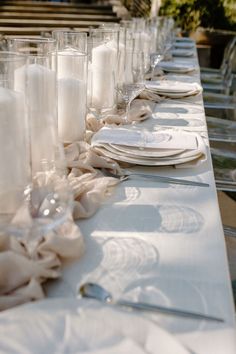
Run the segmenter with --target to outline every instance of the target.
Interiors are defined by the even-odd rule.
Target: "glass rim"
[[[1,51],[0,54],[0,61],[2,62],[13,61],[18,62],[22,61],[26,61],[26,56],[23,54],[18,52],[10,51]]]
[[[59,50],[55,53],[52,54],[56,56],[69,57],[75,57],[79,58],[80,57],[84,57],[88,56],[88,53],[83,51],[76,50],[75,52],[71,52],[69,53],[65,51],[67,50]]]
[[[20,42],[25,43],[23,42],[30,43],[47,43],[51,44],[56,43],[56,39],[52,38],[40,37],[37,38],[33,37],[17,37],[15,38],[9,38],[9,42]]]
[[[55,33],[63,33],[75,35],[82,34],[82,35],[86,35],[86,37],[88,36],[88,32],[84,31],[74,31],[74,30],[72,31],[60,29],[55,29],[57,30],[53,30],[52,33],[52,34]]]
[[[100,28],[94,28],[90,29],[89,33],[107,33],[111,32],[110,33],[114,32],[115,33],[119,32],[118,29],[119,28],[113,29],[104,27],[102,28],[98,27]]]

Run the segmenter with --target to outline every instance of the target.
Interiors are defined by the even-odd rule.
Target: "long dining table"
[[[58,325],[58,319],[52,311],[54,305],[66,309],[67,303],[78,301],[76,314],[83,317],[83,322],[71,324],[69,339],[73,341],[79,340],[75,327],[81,325],[79,332],[83,331],[91,313],[86,316],[79,312],[80,301],[95,313],[97,308],[96,301],[87,299],[75,300],[80,286],[86,282],[95,282],[107,288],[117,299],[121,298],[137,301],[142,301],[214,316],[224,319],[222,323],[191,319],[155,313],[120,310],[124,316],[133,316],[130,322],[130,317],[119,324],[122,328],[140,326],[145,330],[139,320],[149,321],[153,326],[166,331],[171,336],[164,339],[172,338],[182,346],[187,353],[204,354],[232,354],[236,352],[234,307],[223,231],[218,202],[210,151],[202,95],[201,94],[181,99],[167,99],[155,104],[151,118],[142,123],[144,128],[155,130],[157,128],[196,131],[203,136],[207,149],[207,159],[203,162],[183,168],[133,166],[132,171],[147,171],[154,174],[209,183],[209,188],[163,183],[154,180],[132,177],[118,184],[111,195],[106,198],[94,216],[88,219],[79,220],[78,224],[85,240],[86,250],[84,256],[77,261],[71,262],[64,266],[61,278],[46,285],[47,299],[35,303],[21,306],[21,317],[27,316],[30,308],[39,317],[43,307],[51,315],[49,333],[43,337],[45,353],[75,353],[80,351],[67,349],[66,345],[57,350],[52,349],[51,343],[66,339],[70,319],[65,317],[62,327],[56,333],[50,330]],[[32,323],[32,332],[24,331],[24,325],[19,333],[11,333],[8,341],[18,341],[25,336],[31,338],[28,343],[28,351],[20,350],[16,343],[16,353],[38,353],[36,345],[37,330]],[[200,83],[199,67],[196,47],[193,57],[184,58],[184,62],[192,63],[197,66],[194,72],[186,74],[170,74],[178,80]],[[173,345],[172,350],[159,349],[165,347],[158,335],[152,340],[157,349],[149,352],[164,354],[169,353],[178,354],[178,349]],[[110,326],[119,323],[114,310],[109,312]],[[123,351],[119,349],[105,353],[139,353],[138,349]],[[99,316],[96,330],[99,336],[99,327],[103,319]],[[0,352],[9,352],[2,347],[0,342]],[[183,58],[174,58],[178,62],[182,62]],[[1,317],[7,318],[7,310]],[[144,335],[141,329],[139,336]],[[15,310],[11,309],[8,316]]]

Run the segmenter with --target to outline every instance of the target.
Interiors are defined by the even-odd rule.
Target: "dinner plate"
[[[192,64],[182,64],[177,62],[165,61],[167,62],[164,61],[160,62],[159,66],[162,70],[170,72],[179,73],[187,73],[195,70],[196,68],[196,66]]]
[[[60,353],[75,354],[79,353],[108,354],[125,354],[129,353],[144,354],[168,353],[183,354],[189,354],[189,351],[182,346],[172,335],[157,325],[134,312],[128,312],[111,305],[107,306],[101,304],[93,300],[83,299],[50,299],[15,308],[4,312],[0,315],[0,351],[4,349],[4,354],[19,353],[17,354],[32,353],[36,354],[49,353],[53,354]]]
[[[192,42],[176,42],[174,45],[175,48],[180,48],[189,49],[194,47],[194,43]]]
[[[197,92],[202,90],[200,85],[196,82],[192,83],[186,83],[179,81],[165,80],[161,80],[163,81],[155,81],[148,83],[145,84],[146,88],[147,89],[157,93],[160,93],[165,94],[163,93],[172,94],[181,94],[186,95],[191,94],[196,91]]]
[[[129,157],[123,154],[116,154],[109,151],[101,147],[96,147],[95,150],[108,157],[113,159],[117,161],[129,163],[134,165],[151,166],[171,166],[175,165],[182,164],[196,160],[203,156],[201,152],[199,152],[193,155],[195,156],[178,157],[171,159],[172,158],[164,159],[166,158],[158,159],[154,159]]]
[[[167,149],[143,148],[128,147],[121,145],[117,145],[109,144],[109,147],[116,151],[120,153],[124,153],[131,156],[154,157],[168,157],[176,155],[186,150],[180,149]],[[108,143],[106,147],[107,149],[108,147]]]
[[[189,134],[196,139],[196,148],[192,149],[183,149],[178,152],[175,149],[175,153],[173,153],[173,148],[170,152],[170,156],[164,153],[162,156],[162,151],[160,148],[160,154],[158,154],[158,148],[150,154],[146,153],[151,150],[145,148],[145,153],[143,149],[139,154],[137,150],[130,149],[130,153],[127,153],[128,147],[121,146],[123,147],[121,149],[118,145],[118,149],[114,144],[101,143],[94,146],[95,151],[96,151],[103,155],[118,161],[125,162],[137,165],[154,166],[167,166],[181,164],[195,160],[201,158],[201,160],[205,160],[206,158],[205,144],[203,140],[199,134],[195,133],[190,133],[184,133],[187,139]]]
[[[173,49],[171,52],[174,57],[191,57],[195,54],[194,53],[192,50],[182,49]]]
[[[188,37],[175,37],[175,41],[178,42],[186,42],[195,43],[194,40]]]

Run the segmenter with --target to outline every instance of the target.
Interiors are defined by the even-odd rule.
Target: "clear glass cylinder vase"
[[[55,169],[58,156],[55,155],[57,150],[58,141],[57,126],[57,87],[55,62],[56,42],[54,39],[41,38],[39,39],[27,38],[10,39],[11,48],[16,52],[23,54],[27,57],[27,64],[15,70],[15,90],[25,93],[26,99],[30,134],[32,173],[33,176],[38,172]]]
[[[31,184],[28,192],[26,209],[31,221],[29,224],[22,222],[22,216],[17,218],[18,222],[15,225],[14,233],[17,229],[21,236],[26,233],[30,239],[39,239],[43,233],[64,222],[67,217],[71,212],[72,208],[72,194],[67,182],[66,173],[66,164],[63,147],[58,138],[57,119],[57,106],[56,43],[55,39],[39,38],[16,38],[10,40],[9,47],[13,49],[20,54],[24,55],[26,62],[19,66],[14,71],[14,90],[23,94],[26,98],[26,111],[29,141],[30,171],[30,180]]]
[[[6,52],[1,52],[0,55],[0,146],[0,225],[6,222],[10,221],[25,200],[25,194],[29,187],[30,183],[30,165],[29,142],[29,135],[26,112],[25,105],[25,97],[24,93],[20,92],[15,89],[15,84],[16,78],[14,74],[15,70],[25,65],[26,61],[25,56],[21,56],[16,53]]]
[[[116,90],[117,84],[118,54],[118,41],[119,31],[110,29],[90,29],[89,42],[90,47],[89,52],[89,59],[90,95],[88,105],[90,109],[96,111],[98,117],[104,113],[112,111],[116,108],[117,100]]]
[[[64,144],[70,143],[84,139],[86,125],[87,101],[87,75],[88,71],[87,48],[87,33],[83,32],[75,32],[55,31],[52,36],[57,39],[57,68],[58,90],[58,127],[59,137]]]

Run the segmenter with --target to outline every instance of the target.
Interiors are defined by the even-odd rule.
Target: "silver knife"
[[[157,305],[152,305],[147,303],[137,302],[132,302],[124,300],[118,300],[118,301],[114,303],[120,306],[129,307],[138,310],[152,312],[156,312],[165,314],[170,315],[178,316],[188,318],[199,320],[204,320],[223,323],[225,321],[221,318],[207,315],[200,313],[187,311],[178,309],[165,307]]]
[[[123,177],[125,178],[131,176],[129,177],[136,176],[141,176],[139,177],[154,179],[161,183],[170,183],[174,184],[187,185],[205,187],[209,187],[209,184],[207,183],[200,182],[189,180],[174,178],[165,176],[155,175],[151,175],[140,173],[126,173]]]
[[[131,176],[133,176],[155,180],[161,183],[167,183],[185,185],[196,186],[205,187],[209,187],[209,184],[201,182],[194,181],[169,177],[167,176],[154,175],[136,172],[133,173],[124,171],[125,173],[121,175],[115,174],[111,172],[112,171],[107,169],[103,168],[102,167],[102,172],[107,176],[108,176],[120,179],[122,181],[126,180],[133,177]]]

